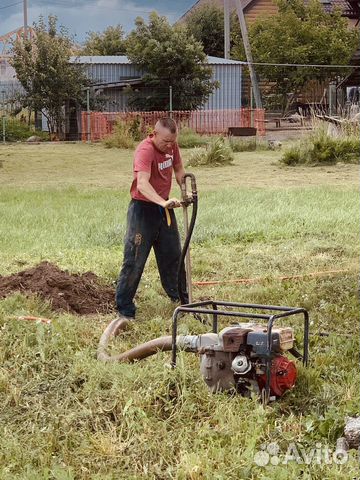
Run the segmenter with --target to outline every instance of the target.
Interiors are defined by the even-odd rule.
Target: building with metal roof
[[[71,61],[84,66],[87,76],[91,79],[92,87],[96,93],[101,94],[107,99],[104,106],[105,111],[125,111],[129,109],[128,104],[129,96],[128,87],[148,88],[144,82],[143,78],[144,72],[142,69],[130,62],[126,56],[81,56],[77,57],[71,57]],[[208,57],[208,62],[211,67],[213,72],[212,79],[219,82],[219,88],[214,91],[202,108],[207,110],[230,109],[237,109],[241,107],[243,103],[242,86],[242,70],[244,62],[237,61],[214,57]]]

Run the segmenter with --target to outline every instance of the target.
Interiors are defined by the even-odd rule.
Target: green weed
[[[231,148],[227,140],[222,137],[217,137],[208,144],[205,149],[198,149],[193,152],[188,161],[187,165],[192,167],[203,166],[212,166],[212,167],[228,165],[232,163],[234,159],[233,153]]]
[[[119,148],[130,149],[134,148],[135,144],[135,140],[134,136],[137,136],[137,130],[134,130],[133,126],[124,121],[119,120],[115,124],[112,134],[103,140],[102,142],[106,148]]]

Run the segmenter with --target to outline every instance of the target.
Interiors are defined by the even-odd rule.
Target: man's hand
[[[163,202],[162,206],[163,208],[174,209],[172,208],[177,208],[181,206],[181,202],[176,198],[172,198]]]

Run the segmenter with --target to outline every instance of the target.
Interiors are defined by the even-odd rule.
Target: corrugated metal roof
[[[70,58],[70,62],[75,62],[83,64],[129,64],[131,63],[127,56],[71,56]]]
[[[246,63],[246,62],[232,60],[219,57],[208,56],[208,63],[211,64],[222,65],[220,64],[233,65],[242,65]]]
[[[73,56],[69,58],[71,62],[77,62],[83,64],[131,64],[131,63],[127,56],[79,56],[77,57]],[[208,56],[208,63],[214,65],[227,64],[236,65],[236,64],[240,65],[246,63],[244,62],[231,60],[219,57]]]

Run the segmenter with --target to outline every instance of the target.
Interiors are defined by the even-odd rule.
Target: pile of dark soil
[[[0,277],[0,299],[16,291],[26,294],[35,294],[51,302],[52,310],[59,311],[64,311],[81,315],[100,313],[110,313],[114,311],[114,300],[115,295],[114,288],[108,286],[104,286],[100,281],[99,277],[90,271],[83,274],[72,274],[66,271],[62,271],[55,265],[45,261],[30,269],[25,270],[9,276]]]

